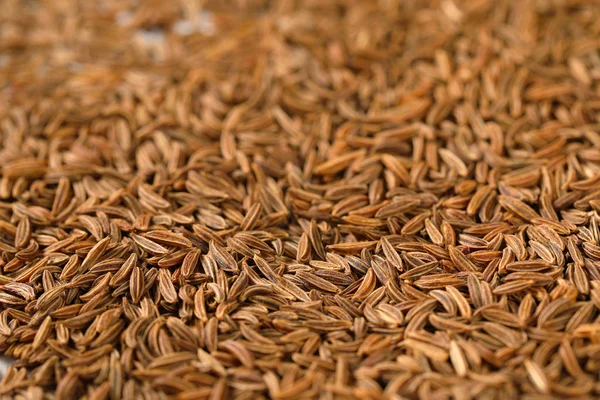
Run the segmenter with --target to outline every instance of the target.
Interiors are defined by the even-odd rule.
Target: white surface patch
[[[212,13],[205,11],[201,11],[203,12],[199,12],[193,20],[180,20],[175,23],[173,29],[176,34],[180,36],[187,36],[197,32],[207,36],[211,36],[216,33],[216,29]]]
[[[4,377],[9,366],[12,362],[12,360],[8,358],[0,356],[0,378],[3,377]]]
[[[166,38],[165,33],[161,30],[147,30],[139,29],[136,33],[137,37],[143,44],[147,46],[151,46],[162,45]]]

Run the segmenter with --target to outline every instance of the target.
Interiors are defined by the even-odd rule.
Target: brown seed
[[[141,297],[145,288],[144,282],[144,278],[143,274],[139,268],[135,267],[131,272],[129,283],[130,292],[133,302],[138,303],[141,299]]]
[[[211,240],[210,245],[210,253],[219,266],[224,269],[230,271],[236,271],[238,268],[237,262],[235,260],[224,248],[217,243]]]
[[[400,256],[390,243],[386,237],[382,237],[381,241],[381,245],[383,252],[385,256],[394,267],[400,271],[404,270],[402,258]]]
[[[240,228],[245,231],[250,230],[255,226],[259,219],[262,210],[261,209],[260,203],[254,203],[250,208],[244,218],[240,224]]]
[[[20,220],[17,226],[16,234],[15,239],[15,246],[18,248],[23,248],[27,246],[31,237],[31,224],[28,217],[26,216]]]
[[[131,237],[136,244],[142,249],[147,252],[154,255],[161,256],[168,254],[169,250],[155,242],[142,236],[135,234],[131,234]]]
[[[178,301],[177,297],[177,293],[174,286],[172,282],[172,278],[167,270],[161,269],[159,272],[159,288],[160,292],[164,299],[168,303],[174,303]]]
[[[503,207],[521,217],[527,221],[531,221],[533,219],[540,217],[533,209],[522,201],[513,197],[500,195],[498,198],[498,200]]]
[[[456,268],[460,271],[475,272],[479,270],[476,265],[471,262],[461,251],[454,246],[450,246],[448,247],[450,257]]]
[[[151,231],[144,234],[144,237],[153,241],[166,245],[170,246],[183,247],[191,247],[192,243],[187,239],[181,235],[172,232],[164,231]]]
[[[128,258],[122,265],[112,278],[110,281],[110,286],[115,287],[128,280],[132,271],[137,264],[138,259],[137,255],[133,252]]]
[[[196,268],[201,254],[200,250],[194,249],[187,253],[182,262],[181,268],[181,272],[182,276],[186,277],[190,277]]]
[[[110,239],[108,236],[94,245],[87,254],[81,265],[81,269],[85,270],[89,269],[92,265],[96,263],[106,249],[109,243]]]

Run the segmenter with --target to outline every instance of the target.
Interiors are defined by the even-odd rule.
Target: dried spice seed
[[[0,382],[0,398],[164,399],[337,398],[600,398],[598,350],[600,295],[600,173],[598,21],[599,4],[579,1],[309,1],[109,2],[3,2],[0,25],[0,352],[15,360]]]

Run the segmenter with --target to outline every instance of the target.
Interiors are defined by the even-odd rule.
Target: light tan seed
[[[528,359],[524,361],[524,365],[527,372],[529,378],[532,383],[540,392],[544,393],[548,393],[550,389],[548,378],[541,367],[538,364],[531,360]]]

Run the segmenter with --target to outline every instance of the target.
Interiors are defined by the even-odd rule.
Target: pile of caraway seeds
[[[0,353],[13,360],[0,385],[2,399],[326,399],[504,399],[597,398],[600,393],[600,3],[583,0],[442,0],[34,1],[5,0],[0,18]]]

